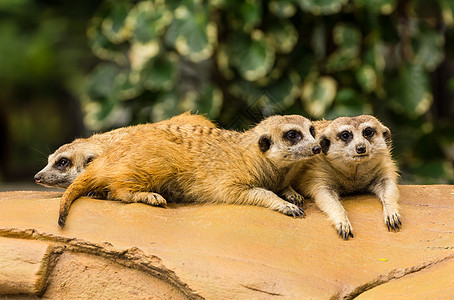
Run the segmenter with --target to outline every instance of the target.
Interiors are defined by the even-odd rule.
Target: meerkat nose
[[[359,154],[364,154],[366,151],[366,147],[362,145],[356,147],[356,152]]]
[[[313,147],[312,150],[313,154],[319,154],[321,151],[321,147],[318,145],[317,145]]]
[[[35,175],[34,178],[35,182],[39,183],[40,181],[41,183],[42,178],[41,173],[40,175],[39,173]]]

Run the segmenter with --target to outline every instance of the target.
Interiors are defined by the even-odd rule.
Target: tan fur
[[[263,206],[292,216],[303,216],[303,211],[295,205],[287,202],[275,195],[282,190],[283,179],[292,165],[303,159],[311,157],[320,151],[320,147],[310,132],[311,122],[302,116],[273,116],[264,120],[255,127],[243,133],[201,126],[179,125],[162,125],[151,127],[146,131],[125,137],[89,165],[84,173],[80,175],[66,191],[61,200],[59,224],[64,225],[70,205],[77,198],[91,192],[101,193],[105,192],[108,199],[118,200],[126,202],[141,202],[153,205],[165,205],[168,200],[177,200],[216,203],[225,203]],[[289,132],[299,132],[303,136],[293,142],[288,139]]]
[[[317,121],[313,123],[317,131],[317,137],[322,147],[323,154],[315,157],[302,166],[292,183],[297,192],[314,199],[317,206],[326,213],[341,237],[347,239],[353,237],[352,228],[345,210],[340,202],[340,196],[360,192],[370,192],[375,194],[381,201],[383,205],[383,216],[389,230],[398,231],[401,225],[398,203],[399,193],[397,186],[397,168],[391,157],[391,135],[389,129],[379,122],[375,117],[367,115],[352,118],[343,117],[330,121]],[[352,132],[353,137],[348,143],[343,141],[339,135],[344,131]],[[366,128],[372,128],[375,132],[371,138],[364,138],[363,133]],[[362,147],[363,154],[357,154],[358,147]]]
[[[113,144],[126,136],[141,130],[148,130],[149,126],[154,126],[158,124],[199,125],[216,128],[216,125],[202,115],[193,115],[189,111],[167,120],[156,123],[143,124],[135,126],[124,127],[100,134],[95,134],[88,138],[83,138],[77,139],[70,143],[63,145],[48,157],[48,164],[39,172],[35,176],[35,182],[42,185],[49,187],[67,188],[85,169],[89,163],[100,155]],[[66,160],[68,165],[58,165]]]

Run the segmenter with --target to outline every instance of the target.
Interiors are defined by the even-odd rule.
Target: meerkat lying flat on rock
[[[372,192],[379,198],[383,205],[383,212],[384,220],[389,230],[398,231],[402,224],[400,219],[398,203],[399,193],[397,186],[397,168],[391,157],[391,135],[390,130],[378,121],[375,117],[366,115],[355,117],[343,117],[330,121],[318,121],[314,122],[323,154],[315,157],[301,167],[291,184],[299,193],[313,198],[317,206],[326,213],[338,232],[339,236],[346,240],[353,235],[352,228],[345,210],[340,202],[340,196],[360,192]]]
[[[79,197],[85,195],[89,192],[102,193],[109,199],[127,202],[140,202],[152,205],[165,205],[168,199],[210,203],[224,203],[262,206],[295,217],[304,215],[303,209],[275,195],[285,188],[282,185],[286,174],[295,163],[320,153],[321,149],[311,132],[314,132],[311,122],[302,116],[293,115],[289,116],[274,116],[267,118],[245,133],[201,126],[166,124],[151,127],[147,130],[126,136],[89,164],[87,168],[64,193],[60,206],[59,225],[64,226],[71,203]]]
[[[70,143],[63,145],[48,157],[48,164],[39,172],[34,177],[36,183],[49,187],[67,188],[85,169],[89,163],[100,155],[114,143],[126,136],[140,130],[147,130],[150,126],[154,126],[158,124],[200,125],[208,127],[217,127],[212,122],[202,115],[195,115],[188,112],[187,112],[164,121],[120,128],[105,133],[95,134],[88,138],[83,138],[77,139]]]

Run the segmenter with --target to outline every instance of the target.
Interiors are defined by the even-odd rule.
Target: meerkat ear
[[[259,140],[258,142],[259,148],[261,151],[262,152],[266,152],[271,146],[271,141],[269,137],[270,136],[262,135]]]
[[[330,143],[331,143],[329,139],[324,135],[320,138],[320,142],[319,142],[322,149],[322,152],[326,155],[330,147]]]
[[[388,148],[389,147],[390,147],[392,142],[391,133],[389,129],[387,127],[383,126],[383,131],[382,129],[383,135],[383,137]]]

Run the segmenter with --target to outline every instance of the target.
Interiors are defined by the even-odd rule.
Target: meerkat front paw
[[[399,231],[402,226],[402,222],[401,222],[399,213],[397,211],[393,212],[389,212],[385,211],[384,214],[384,219],[388,229],[388,231],[392,231],[396,232]]]
[[[352,227],[348,219],[345,220],[337,223],[336,222],[335,226],[339,236],[340,237],[344,240],[348,240],[350,238],[348,237],[354,238],[353,232],[352,231]]]
[[[143,203],[155,206],[165,206],[167,205],[167,201],[160,194],[151,192],[139,192],[134,194],[133,198],[134,202]]]
[[[278,211],[289,216],[293,216],[295,218],[303,218],[305,217],[305,213],[303,209],[294,204],[286,202],[285,203],[276,210]]]
[[[290,186],[286,187],[281,193],[281,195],[284,199],[285,200],[298,206],[302,206],[303,205],[304,197],[299,194]]]

